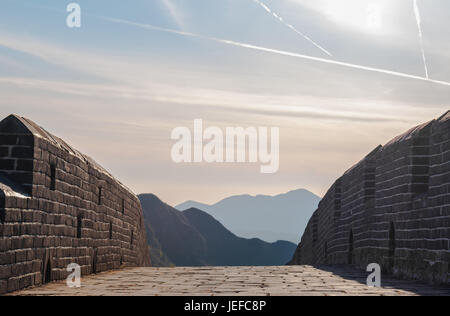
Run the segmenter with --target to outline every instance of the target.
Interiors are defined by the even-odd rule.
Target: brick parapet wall
[[[58,139],[38,136],[34,134],[32,143],[31,162],[23,172],[31,175],[31,186],[15,177],[16,169],[0,171],[15,184],[19,183],[23,192],[19,193],[9,188],[0,191],[0,203],[4,201],[4,206],[0,206],[0,211],[4,219],[0,225],[0,293],[12,291],[54,280],[64,279],[70,274],[65,270],[70,263],[78,263],[81,267],[83,275],[119,268],[123,266],[143,266],[150,265],[149,251],[147,243],[140,202],[135,195],[89,158],[82,155]],[[29,139],[29,135],[15,135]],[[0,142],[0,148],[9,146],[4,146]],[[0,140],[5,135],[3,131]]]
[[[0,136],[0,172],[8,174],[9,178],[17,183],[21,183],[23,187],[27,192],[31,193],[31,188],[33,180],[32,170],[33,166],[33,158],[34,138],[32,135],[23,133],[2,133]]]
[[[379,263],[385,272],[412,279],[418,279],[433,283],[449,283],[450,241],[450,116],[447,114],[439,119],[420,126],[397,138],[383,147],[379,147],[341,177],[328,192],[317,209],[307,227],[291,264],[355,264],[365,269],[369,263]],[[338,213],[332,206],[331,200],[340,200]],[[340,190],[335,191],[336,183],[340,185]],[[313,235],[313,229],[318,232],[315,239]]]

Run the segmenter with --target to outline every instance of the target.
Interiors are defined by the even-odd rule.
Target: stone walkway
[[[98,274],[82,278],[82,288],[72,289],[66,287],[65,282],[52,283],[42,287],[16,292],[11,295],[31,295],[54,296],[66,295],[85,296],[123,296],[139,295],[150,296],[188,296],[192,295],[211,296],[301,296],[305,295],[322,296],[365,295],[387,296],[394,295],[450,295],[450,288],[433,287],[410,281],[403,281],[386,278],[382,280],[383,288],[379,289],[367,287],[365,283],[368,274],[350,267],[324,267],[320,269],[308,266],[281,266],[277,267],[212,267],[190,268],[181,267],[171,268],[133,268]]]

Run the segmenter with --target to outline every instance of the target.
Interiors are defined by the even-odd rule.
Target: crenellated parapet
[[[422,280],[433,283],[450,283],[450,113],[446,113],[440,118],[418,126],[397,137],[384,146],[378,147],[336,181],[324,197],[309,223],[291,263],[316,265],[331,264],[353,264],[365,269],[369,263],[379,263],[384,271],[402,277]]]
[[[81,267],[82,275],[101,272],[126,266],[150,266],[150,259],[140,202],[134,194],[93,160],[77,151],[59,138],[49,133],[28,119],[12,115],[0,122],[0,294],[65,278],[70,274],[65,270],[70,263],[78,263]]]

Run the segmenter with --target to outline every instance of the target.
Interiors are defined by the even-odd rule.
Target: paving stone
[[[385,288],[377,288],[369,287],[360,280],[365,280],[365,272],[346,266],[315,267],[303,266],[301,270],[295,266],[277,266],[275,267],[224,267],[190,268],[181,267],[171,268],[133,268],[87,276],[82,279],[82,287],[78,289],[70,289],[63,282],[53,283],[43,286],[12,293],[8,295],[15,295],[60,296],[64,295],[85,296],[132,296],[136,295],[151,296],[318,296],[402,296],[441,295],[450,296],[450,288],[446,287],[431,286],[412,281],[399,280],[384,276],[382,281],[390,286]],[[267,274],[271,275],[272,283],[267,283]],[[319,276],[320,282],[316,281]],[[238,272],[239,277],[235,279]]]

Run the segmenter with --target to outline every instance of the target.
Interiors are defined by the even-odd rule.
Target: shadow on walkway
[[[396,289],[406,291],[423,296],[450,296],[450,286],[443,286],[429,285],[419,281],[405,280],[396,278],[390,275],[385,275],[381,274],[381,287],[387,289]],[[367,278],[370,273],[362,270],[355,266],[343,265],[335,265],[331,266],[317,266],[315,268],[332,273],[335,275],[347,280],[356,281],[361,284],[367,285]]]

